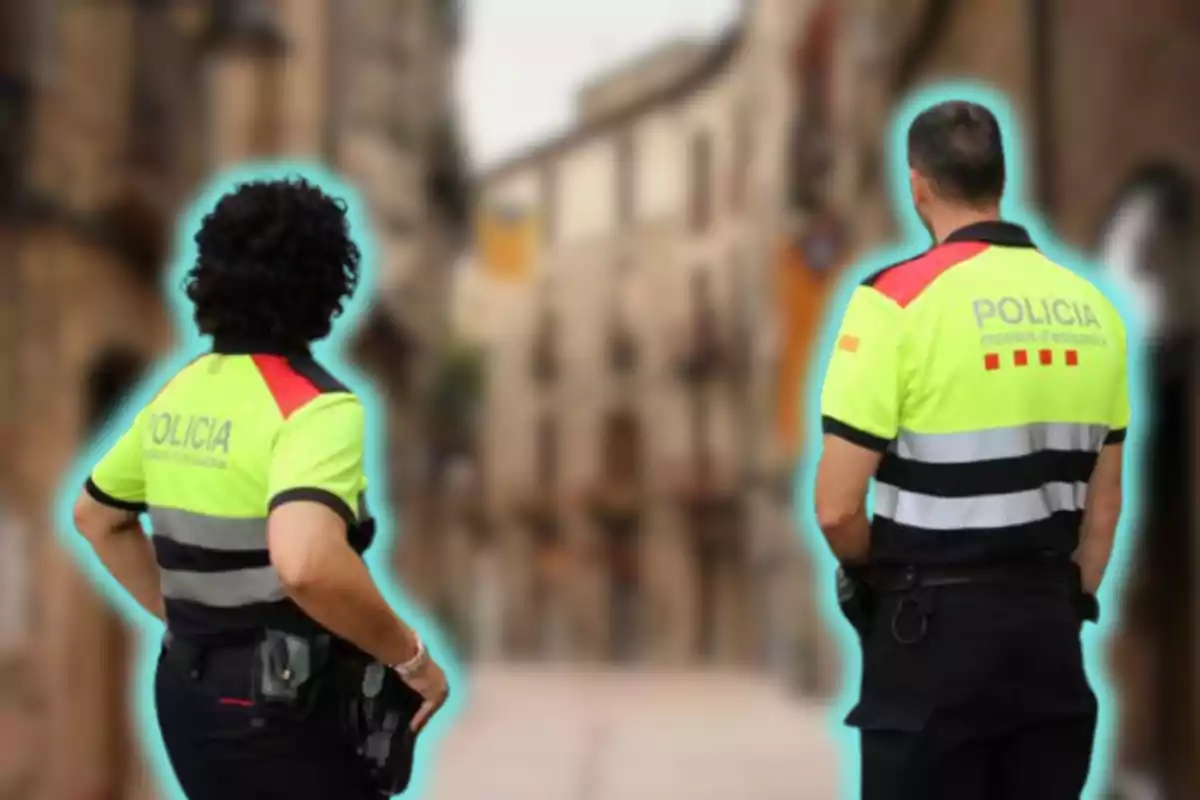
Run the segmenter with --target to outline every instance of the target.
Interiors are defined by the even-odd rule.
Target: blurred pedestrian
[[[302,179],[243,183],[220,199],[196,233],[197,259],[185,286],[201,333],[212,336],[212,348],[174,376],[95,466],[75,509],[76,524],[110,572],[145,608],[168,624],[156,679],[156,708],[168,754],[182,786],[192,800],[251,798],[376,798],[402,789],[411,767],[412,738],[447,699],[447,680],[414,631],[395,615],[381,596],[361,556],[371,543],[375,524],[365,504],[364,409],[359,399],[313,359],[309,344],[326,336],[358,282],[360,254],[349,233],[345,205]],[[407,728],[380,718],[390,711],[412,722]],[[148,511],[154,536],[147,540],[139,518]]]
[[[843,318],[825,379],[821,401],[824,437],[815,495],[819,525],[839,562],[839,600],[860,635],[863,655],[862,695],[846,721],[859,729],[865,800],[960,798],[1059,800],[1079,797],[1088,776],[1098,705],[1085,674],[1080,637],[1082,624],[1098,615],[1095,595],[1109,562],[1122,502],[1122,450],[1130,413],[1126,382],[1126,338],[1121,317],[1092,283],[1044,257],[1025,228],[999,218],[1006,168],[999,124],[987,108],[967,102],[948,102],[927,109],[912,122],[907,142],[912,200],[936,244],[924,253],[876,272],[856,288]],[[870,479],[876,479],[874,517],[867,520],[865,501]]]

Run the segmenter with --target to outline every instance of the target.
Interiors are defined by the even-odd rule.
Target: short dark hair
[[[974,205],[998,201],[1003,193],[1006,176],[1003,146],[999,123],[992,112],[980,104],[963,101],[947,101],[928,108],[915,118],[908,131],[908,165],[933,182],[941,196],[948,200]]]
[[[302,178],[244,182],[222,197],[204,218],[195,237],[198,258],[186,277],[185,291],[195,308],[195,319],[202,334],[221,337],[253,339],[286,345],[303,346],[330,334],[333,320],[342,312],[344,300],[353,294],[359,279],[360,252],[350,235],[346,205]]]

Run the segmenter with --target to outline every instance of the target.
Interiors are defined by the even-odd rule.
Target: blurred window
[[[552,160],[547,160],[541,170],[541,224],[543,239],[547,244],[551,244],[555,241],[557,233],[559,194],[558,189],[558,172],[556,163]]]
[[[712,195],[713,169],[712,140],[708,133],[702,131],[695,134],[690,145],[690,171],[691,225],[694,232],[701,233],[708,229],[712,220]]]
[[[537,473],[541,488],[548,489],[555,483],[558,469],[558,430],[557,421],[552,417],[548,415],[539,420],[537,435]]]
[[[737,107],[733,123],[734,129],[732,177],[730,200],[732,211],[739,212],[744,210],[747,198],[753,134],[749,110],[745,103]]]
[[[15,518],[0,509],[0,655],[21,650],[25,644],[29,629],[29,602],[31,559],[26,536]]]
[[[616,145],[616,217],[618,229],[624,228],[634,221],[636,214],[636,184],[637,158],[636,143],[631,131],[626,130],[617,136]]]

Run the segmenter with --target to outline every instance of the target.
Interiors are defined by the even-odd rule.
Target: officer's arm
[[[898,434],[900,399],[900,342],[903,319],[900,307],[871,287],[861,286],[855,290],[840,327],[823,384],[821,400],[823,450],[818,469],[815,493],[817,522],[836,556],[844,563],[864,560],[869,553],[870,537],[865,508],[868,486],[890,441]]]
[[[74,505],[74,525],[90,544],[105,567],[142,607],[161,620],[166,617],[160,588],[158,569],[153,547],[141,525],[140,515],[146,508],[140,442],[143,414],[139,414],[133,425],[97,463]]]
[[[1123,503],[1123,444],[1130,419],[1124,332],[1118,323],[1120,355],[1122,367],[1117,384],[1112,417],[1109,422],[1109,432],[1089,481],[1080,542],[1074,558],[1080,567],[1085,591],[1095,594],[1098,590],[1111,558]]]
[[[1098,590],[1108,566],[1115,542],[1115,533],[1119,522],[1122,506],[1122,465],[1124,450],[1122,443],[1113,443],[1105,446],[1102,450],[1088,485],[1088,492],[1081,534],[1081,543],[1075,554],[1075,559],[1081,570],[1084,590],[1094,595]]]
[[[288,418],[273,451],[269,482],[268,547],[272,563],[290,597],[312,618],[385,664],[404,663],[417,654],[417,640],[411,629],[393,613],[377,588],[363,560],[348,543],[348,525],[355,524],[358,493],[364,488],[363,469],[364,414],[360,402],[348,393],[323,395]]]

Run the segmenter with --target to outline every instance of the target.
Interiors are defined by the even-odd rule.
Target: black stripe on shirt
[[[164,601],[168,625],[171,633],[184,639],[203,643],[258,639],[265,628],[272,628],[302,635],[308,633],[321,633],[325,630],[308,616],[290,599],[232,607],[214,607],[187,600],[166,598]]]
[[[238,551],[218,550],[180,543],[161,535],[152,536],[158,567],[167,570],[208,573],[228,572],[266,567],[271,565],[268,549],[261,549]]]
[[[1104,442],[1105,445],[1109,445],[1122,443],[1126,440],[1127,428],[1111,429],[1106,436]]]
[[[316,502],[325,505],[336,513],[344,520],[348,527],[355,525],[357,518],[355,512],[342,498],[327,490],[315,487],[297,487],[282,491],[274,496],[269,503],[269,510],[273,510],[280,506],[289,502],[300,501]]]
[[[879,565],[918,565],[982,564],[1052,554],[1069,559],[1078,546],[1083,513],[1076,510],[1056,512],[1044,519],[1029,523],[993,528],[937,530],[907,525],[876,515],[871,524],[871,563]]]
[[[105,492],[94,483],[93,479],[89,477],[85,483],[84,489],[92,499],[106,506],[117,509],[139,514],[144,513],[147,509],[147,504],[143,502],[135,502],[122,500],[114,497]]]
[[[880,452],[886,451],[890,441],[849,425],[829,416],[822,416],[822,429],[823,433],[835,436],[865,448]]]
[[[1090,451],[1054,451],[1046,450],[1019,457],[960,463],[932,463],[905,459],[893,452],[888,452],[881,461],[876,477],[879,481],[907,491],[941,497],[968,497],[1010,493],[1042,488],[1046,483],[1063,482],[1088,482],[1094,469],[1098,454]]]

